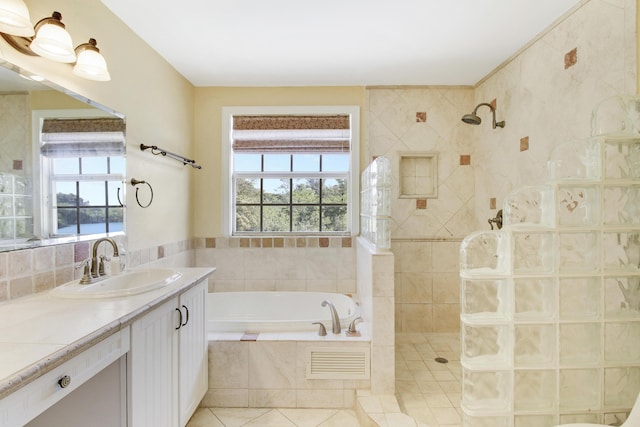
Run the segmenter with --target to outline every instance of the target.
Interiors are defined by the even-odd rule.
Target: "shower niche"
[[[550,154],[548,182],[543,185],[520,188],[507,196],[503,205],[504,225],[501,230],[475,232],[463,240],[460,255],[462,372],[462,407],[465,427],[550,427],[563,423],[581,422],[610,424],[624,420],[640,389],[640,97],[616,97],[604,101],[593,110],[591,139],[561,144]]]

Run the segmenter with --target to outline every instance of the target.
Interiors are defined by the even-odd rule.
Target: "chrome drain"
[[[449,362],[448,361],[446,358],[440,357],[436,357],[434,360],[439,363],[445,364]]]

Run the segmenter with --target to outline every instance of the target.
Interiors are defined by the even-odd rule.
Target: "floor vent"
[[[306,379],[370,379],[370,355],[369,348],[361,348],[307,348],[307,359]]]

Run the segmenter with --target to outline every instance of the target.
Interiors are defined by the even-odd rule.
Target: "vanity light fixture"
[[[96,39],[90,38],[88,43],[84,43],[75,48],[75,52],[77,56],[76,64],[73,69],[73,74],[87,79],[99,81],[110,81],[110,75],[108,71],[106,62],[104,58],[97,47]]]
[[[25,37],[32,37],[35,33],[31,24],[29,12],[25,3],[21,0],[2,0],[0,3],[0,32]]]
[[[65,25],[61,22],[62,16],[59,12],[54,11],[51,17],[40,20],[35,26],[35,37],[31,42],[29,48],[38,55],[56,62],[71,63],[75,61],[76,57],[71,37],[66,30]]]
[[[62,21],[62,16],[59,12],[53,11],[52,16],[38,21],[35,27],[31,27],[28,9],[23,0],[0,0],[0,36],[11,46],[21,53],[31,56],[40,56],[56,62],[69,63],[74,63],[73,74],[86,79],[98,81],[109,81],[110,77],[105,59],[100,53],[95,39],[90,38],[88,42],[73,48],[73,42]]]

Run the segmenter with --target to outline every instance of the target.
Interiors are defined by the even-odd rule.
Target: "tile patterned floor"
[[[421,334],[401,333],[396,335],[396,395],[403,412],[411,416],[417,421],[432,427],[458,427],[462,425],[462,413],[460,408],[461,388],[460,341],[459,334],[451,334],[431,333]],[[439,363],[434,360],[438,357],[447,359],[449,363]]]
[[[355,410],[317,409],[284,409],[232,408],[199,408],[189,422],[186,427],[238,427],[242,426],[279,427],[342,427],[359,426]]]
[[[403,412],[413,417],[421,425],[432,427],[460,427],[462,423],[460,406],[461,388],[460,345],[459,334],[419,333],[398,333],[396,337],[396,394]],[[354,410],[318,409],[297,409],[281,408],[277,409],[239,408],[199,408],[186,427],[232,427],[249,426],[292,427],[357,427],[359,424]],[[433,360],[437,357],[446,358],[449,363],[439,363]]]

